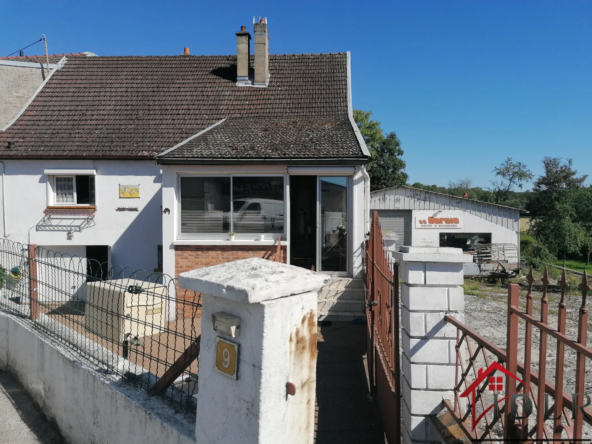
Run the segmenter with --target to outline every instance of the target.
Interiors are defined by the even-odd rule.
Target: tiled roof
[[[57,71],[19,119],[0,136],[0,158],[12,157],[141,158],[152,157],[174,146],[225,118],[229,121],[210,135],[184,147],[184,152],[211,157],[216,150],[205,146],[203,140],[211,140],[219,150],[241,156],[241,152],[228,146],[243,146],[246,156],[252,156],[258,150],[275,153],[281,140],[288,140],[296,154],[303,155],[308,145],[316,149],[334,140],[341,143],[318,153],[309,153],[310,157],[336,156],[363,157],[362,151],[346,122],[348,111],[347,54],[271,55],[269,61],[270,79],[268,88],[240,87],[236,85],[236,56],[81,57],[71,56],[61,70]],[[264,141],[265,128],[274,128],[265,123],[266,118],[281,122],[285,129],[273,135],[274,142]],[[327,122],[331,131],[317,126]],[[9,140],[14,142],[10,151],[6,149]],[[306,122],[317,122],[308,129]],[[299,136],[303,142],[296,147]],[[263,143],[259,149],[254,143]]]
[[[306,117],[280,118],[230,118],[169,153],[163,154],[163,158],[283,158],[334,157],[362,157],[356,137],[348,117]]]

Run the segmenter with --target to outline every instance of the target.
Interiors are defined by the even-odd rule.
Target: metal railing
[[[22,244],[3,239],[0,242],[0,309],[20,316],[41,334],[61,347],[68,353],[105,376],[123,380],[141,389],[162,397],[180,412],[191,413],[195,411],[195,395],[197,387],[199,341],[201,329],[201,294],[178,288],[176,279],[167,275],[120,267],[112,267],[87,258],[73,257],[33,245]]]
[[[591,369],[592,349],[587,347],[588,313],[586,301],[590,286],[586,274],[581,279],[579,301],[577,296],[567,294],[571,284],[564,270],[558,283],[560,299],[552,311],[557,314],[556,324],[550,321],[549,275],[546,268],[542,280],[541,297],[535,308],[534,287],[536,282],[532,269],[527,277],[528,287],[525,301],[520,301],[520,286],[510,283],[508,291],[507,333],[505,350],[451,316],[446,316],[446,321],[457,327],[456,360],[456,381],[454,402],[443,402],[467,436],[475,442],[488,441],[544,442],[581,441],[584,435],[592,433],[592,429],[584,424],[592,425],[592,411],[583,400],[592,394],[591,378],[586,382],[586,366]],[[554,349],[549,346],[549,338],[556,341]],[[497,371],[506,376],[493,376]],[[575,330],[577,338],[569,337]],[[521,353],[524,360],[518,360]]]
[[[366,300],[368,333],[367,340],[368,345],[367,358],[370,387],[372,395],[377,397],[385,426],[385,430],[389,444],[399,443],[401,439],[401,411],[400,356],[399,341],[400,337],[399,314],[399,272],[398,265],[392,262],[385,249],[377,211],[373,213],[373,218],[370,236],[366,244],[365,255]]]

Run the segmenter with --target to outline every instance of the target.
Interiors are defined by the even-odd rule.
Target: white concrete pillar
[[[197,401],[196,436],[197,444],[239,444],[314,443],[317,339],[317,293],[329,277],[297,267],[256,258],[227,263],[184,273],[179,276],[179,287],[204,293]],[[288,387],[296,393],[288,395]]]
[[[437,414],[442,408],[442,399],[453,399],[453,391],[455,383],[456,345],[456,328],[444,321],[444,316],[449,314],[464,322],[464,290],[460,285],[464,283],[463,263],[472,261],[472,256],[463,254],[462,249],[452,248],[422,247],[403,247],[392,255],[400,261],[401,284],[401,315],[403,354],[402,358],[403,418],[403,438],[405,443],[441,442],[440,437],[431,421],[430,416]]]

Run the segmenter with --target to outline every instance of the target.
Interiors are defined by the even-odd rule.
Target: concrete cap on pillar
[[[468,254],[464,254],[462,249],[458,248],[442,247],[423,247],[401,246],[399,251],[393,253],[393,257],[402,261],[411,262],[437,262],[460,263],[469,263],[473,262],[473,255]]]
[[[329,276],[294,266],[258,258],[252,258],[222,264],[206,268],[198,269],[180,274],[178,281],[180,287],[237,302],[248,303],[257,303],[318,290],[329,280]]]

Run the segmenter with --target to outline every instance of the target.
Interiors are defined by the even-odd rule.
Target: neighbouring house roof
[[[29,56],[12,56],[0,57],[0,61],[13,61],[18,62],[39,63],[46,64],[47,60],[45,55],[33,55]],[[54,64],[59,62],[63,57],[78,56],[91,56],[95,54],[88,52],[80,52],[82,53],[58,54],[49,54],[48,56],[50,64]]]
[[[269,55],[270,80],[267,88],[236,86],[236,56],[207,56],[93,57],[67,56],[67,63],[54,74],[17,121],[0,135],[0,158],[153,158],[163,152],[172,163],[174,159],[227,158],[348,158],[363,162],[367,157],[352,124],[349,91],[348,53],[332,54]],[[7,148],[9,140],[13,142],[9,152]]]

